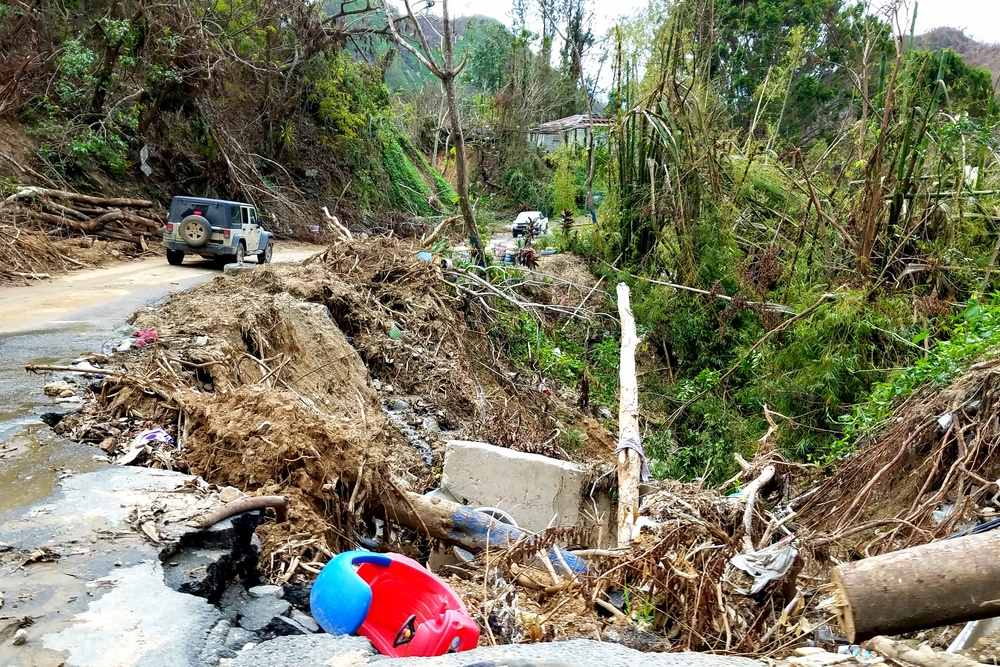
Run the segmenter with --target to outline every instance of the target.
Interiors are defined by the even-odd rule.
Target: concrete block
[[[539,455],[519,452],[485,443],[454,440],[447,442],[442,483],[442,487],[461,502],[472,507],[493,506],[509,512],[517,521],[519,526],[532,531],[540,531],[550,526],[583,525],[583,504],[588,492],[589,473],[584,466]]]

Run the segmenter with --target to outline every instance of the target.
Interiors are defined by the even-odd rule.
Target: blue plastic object
[[[357,573],[354,566],[367,563],[384,567],[391,565],[391,559],[383,554],[357,550],[342,553],[337,556],[324,567],[313,586],[310,597],[310,606],[316,621],[326,632],[337,635],[344,634],[355,634],[365,620],[372,603],[372,589]]]
[[[467,507],[461,507],[451,515],[452,530],[451,534],[455,541],[466,544],[474,543],[475,550],[479,551],[491,548],[498,550],[508,547],[523,535],[524,531],[517,527],[500,522],[490,515]],[[563,561],[573,574],[581,575],[589,571],[586,562],[579,557],[557,546],[548,549],[548,556],[556,571],[564,571]]]

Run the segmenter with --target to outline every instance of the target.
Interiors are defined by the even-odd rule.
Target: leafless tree
[[[398,19],[394,17],[387,3],[383,4],[389,34],[400,47],[408,51],[439,80],[444,88],[451,130],[451,135],[455,150],[456,188],[467,234],[473,247],[477,262],[484,262],[485,253],[469,195],[469,181],[464,138],[459,110],[459,101],[456,86],[456,79],[465,66],[469,53],[457,67],[454,62],[454,50],[452,28],[448,8],[448,0],[442,0],[442,26],[441,45],[443,64],[437,61],[425,35],[424,30],[414,13],[409,0],[403,0],[406,16],[403,20],[409,21],[416,38],[417,46],[404,38],[394,24]]]

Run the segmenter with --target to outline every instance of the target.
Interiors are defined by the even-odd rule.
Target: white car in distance
[[[526,234],[529,224],[533,224],[534,234],[536,236],[545,234],[548,229],[548,220],[540,211],[526,211],[518,214],[513,223],[511,228],[512,236],[515,238]]]

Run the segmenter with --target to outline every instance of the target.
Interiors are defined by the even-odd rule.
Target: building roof
[[[529,130],[529,133],[536,134],[557,134],[578,129],[585,129],[591,127],[605,127],[614,124],[611,119],[589,114],[578,114],[575,115],[543,123]]]

